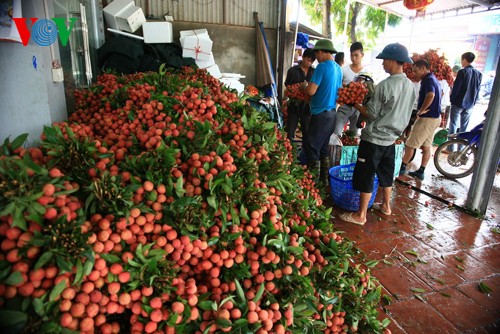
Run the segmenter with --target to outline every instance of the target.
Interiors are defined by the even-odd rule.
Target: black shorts
[[[379,186],[384,187],[391,187],[393,183],[395,164],[395,145],[383,146],[378,145],[362,140],[359,145],[356,165],[353,174],[353,189],[365,193],[372,193],[375,175],[378,175]]]

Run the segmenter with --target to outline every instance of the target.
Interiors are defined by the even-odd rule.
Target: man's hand
[[[303,91],[304,90],[308,87],[308,83],[309,82],[305,81],[301,83],[301,87]]]
[[[418,112],[416,116],[418,117],[429,112],[430,110],[431,109],[428,109],[424,110],[423,111],[421,110]]]

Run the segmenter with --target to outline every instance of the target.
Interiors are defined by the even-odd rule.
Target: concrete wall
[[[63,83],[52,83],[52,60],[50,47],[40,46],[30,39],[29,45],[24,46],[20,43],[12,42],[0,42],[0,140],[3,141],[7,136],[13,139],[23,133],[29,133],[28,142],[38,141],[44,125],[49,125],[53,122],[65,120],[67,116]],[[22,2],[22,16],[28,18],[32,17],[45,18],[43,2],[38,0],[27,0]],[[57,60],[59,53],[58,44],[54,42],[54,52]],[[53,16],[52,8],[49,8],[49,18]],[[33,64],[33,59],[36,59],[36,70]]]
[[[239,81],[246,85],[249,84],[255,85],[255,63],[256,29],[253,27],[247,27],[200,23],[175,21],[173,24],[173,35],[175,43],[179,43],[179,31],[206,28],[213,43],[212,51],[216,63],[222,72],[233,73],[237,73],[247,76]],[[274,68],[276,69],[277,33],[275,29],[265,29]]]

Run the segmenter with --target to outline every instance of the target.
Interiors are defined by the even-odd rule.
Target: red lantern
[[[404,0],[404,6],[411,10],[422,10],[434,1],[435,0]]]

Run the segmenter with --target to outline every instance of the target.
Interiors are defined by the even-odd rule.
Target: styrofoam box
[[[237,90],[239,92],[237,93],[242,93],[244,90],[244,84],[243,84],[237,79],[222,78],[218,80],[222,81],[221,82],[229,87]]]
[[[208,31],[205,29],[194,30],[180,31],[180,41],[183,51],[183,58],[190,57],[196,60],[209,60],[210,58],[213,43],[208,34]]]
[[[173,39],[172,24],[169,22],[145,22],[143,25],[143,34],[145,43],[172,43]]]
[[[117,15],[116,20],[118,25],[118,29],[130,32],[134,32],[141,27],[146,20],[143,12],[141,8],[136,6],[130,6],[125,9]]]
[[[205,69],[207,70],[209,74],[218,79],[221,78],[221,73],[219,68],[218,65],[214,65],[207,68]]]
[[[114,0],[108,5],[103,9],[104,15],[104,17],[109,28],[115,29],[119,29],[118,24],[116,20],[116,16],[122,11],[126,8],[131,6],[135,6],[135,4],[133,0]]]
[[[215,60],[212,52],[211,52],[208,60],[197,60],[195,61],[198,67],[202,69],[210,67],[214,65],[215,65]]]

